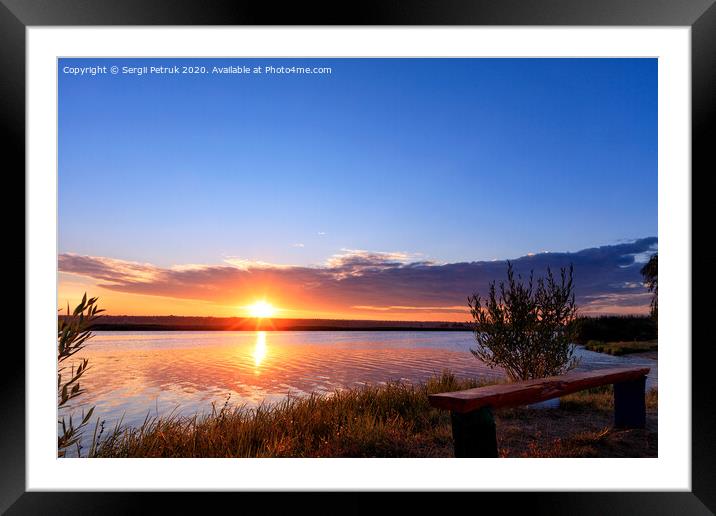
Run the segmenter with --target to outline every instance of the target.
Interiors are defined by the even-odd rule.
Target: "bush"
[[[490,284],[488,298],[483,300],[477,292],[467,300],[474,320],[474,327],[477,349],[471,349],[472,354],[491,367],[503,367],[511,381],[545,377],[564,373],[577,365],[577,360],[574,356],[574,338],[577,309],[574,298],[573,283],[573,268],[560,270],[560,281],[556,280],[548,267],[546,278],[538,278],[535,285],[533,270],[526,285],[520,276],[515,277],[512,264],[508,261],[507,284],[500,282],[498,291],[494,281]]]

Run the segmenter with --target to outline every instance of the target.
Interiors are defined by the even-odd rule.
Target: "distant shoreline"
[[[160,316],[102,316],[92,327],[92,331],[472,331],[472,326],[468,323],[437,321],[437,322],[357,320],[305,319],[270,319]]]
[[[423,331],[427,332],[436,331],[443,331],[464,332],[473,330],[467,328],[419,327],[353,327],[309,326],[293,327],[271,328],[265,327],[250,329],[252,328],[220,328],[209,326],[173,326],[151,325],[94,325],[91,331],[343,331],[347,332],[356,331]]]
[[[474,331],[472,322],[361,320],[335,319],[292,319],[284,318],[262,319],[239,317],[162,316],[143,316],[103,315],[90,327],[94,331],[419,331],[423,332],[436,331],[453,331],[457,332]],[[653,320],[646,316],[602,316],[598,317],[581,317],[576,342],[585,346],[590,340],[610,342],[623,341],[640,341],[655,340],[657,336],[657,329]],[[66,317],[61,315],[60,320]]]

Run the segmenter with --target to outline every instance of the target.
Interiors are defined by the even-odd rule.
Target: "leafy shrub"
[[[501,282],[497,288],[494,281],[490,284],[487,298],[483,300],[477,292],[467,299],[474,322],[474,328],[477,347],[470,352],[491,367],[504,367],[510,380],[520,380],[558,375],[575,367],[578,361],[574,355],[574,337],[577,309],[574,298],[573,279],[573,268],[560,270],[560,280],[556,280],[548,267],[546,277],[535,280],[532,270],[526,285],[519,275],[516,279],[512,264],[508,261],[507,284]]]

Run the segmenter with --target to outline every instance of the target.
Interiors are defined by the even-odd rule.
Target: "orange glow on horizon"
[[[57,306],[64,313],[68,304],[73,308],[81,299],[83,294],[99,297],[99,307],[106,310],[102,315],[113,316],[156,316],[211,317],[251,317],[259,319],[320,319],[443,322],[468,322],[472,320],[467,307],[460,311],[460,306],[452,303],[441,306],[434,303],[424,306],[411,306],[393,305],[390,299],[378,306],[351,303],[352,299],[342,304],[339,300],[307,295],[298,289],[292,290],[288,286],[281,291],[277,286],[268,290],[264,284],[260,290],[262,297],[219,299],[212,301],[121,292],[98,284],[93,280],[65,273],[60,273]],[[649,306],[619,306],[604,302],[584,306],[580,308],[581,315],[612,315],[647,314]]]

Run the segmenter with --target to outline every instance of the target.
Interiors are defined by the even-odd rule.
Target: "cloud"
[[[332,271],[336,279],[342,279],[348,276],[361,276],[367,273],[402,267],[410,263],[411,259],[417,256],[401,252],[376,252],[361,250],[342,249],[340,254],[334,255],[326,261],[326,268]]]
[[[82,256],[70,253],[58,255],[58,267],[60,271],[74,273],[114,284],[152,283],[163,270],[150,264],[126,261],[103,257]],[[185,266],[176,268],[190,270],[192,269]]]
[[[302,243],[295,243],[291,245],[293,246],[291,247],[298,248],[303,248],[306,246]]]
[[[223,261],[240,270],[248,271],[251,269],[281,269],[290,268],[294,266],[288,265],[275,264],[271,263],[253,260],[249,260],[236,257],[228,257]],[[213,266],[206,265],[202,267],[211,267]]]
[[[344,249],[319,266],[281,265],[231,258],[219,265],[187,265],[164,268],[150,264],[124,261],[110,258],[64,254],[59,256],[59,271],[95,279],[102,288],[121,292],[198,300],[238,305],[257,295],[277,300],[288,309],[343,312],[361,311],[388,313],[400,311],[429,312],[448,312],[467,306],[467,296],[476,292],[485,293],[491,281],[505,278],[505,260],[440,264],[421,260],[419,254]],[[555,252],[534,254],[512,260],[516,273],[527,276],[532,269],[541,276],[549,266],[554,271],[573,263],[577,302],[585,313],[647,312],[650,295],[643,286],[640,271],[643,256],[656,250],[657,239],[653,237],[620,244],[592,248],[573,253]]]
[[[642,264],[646,264],[651,256],[656,252],[658,247],[656,241],[645,250],[632,253],[630,255],[633,259],[634,263]],[[628,264],[623,266],[630,266]]]

